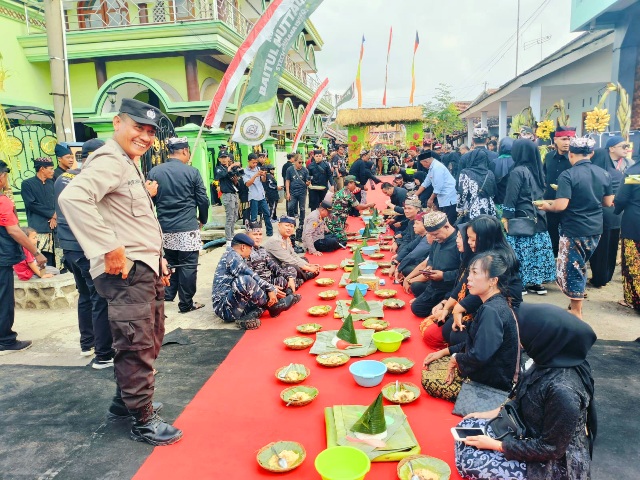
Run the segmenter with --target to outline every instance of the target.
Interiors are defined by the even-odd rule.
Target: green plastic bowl
[[[363,480],[370,469],[371,462],[365,453],[356,448],[348,446],[337,446],[322,451],[316,458],[314,464],[317,471],[323,480]]]
[[[395,331],[381,331],[373,334],[372,338],[376,347],[380,351],[389,353],[391,352],[395,352],[399,349],[404,337],[402,334]]]

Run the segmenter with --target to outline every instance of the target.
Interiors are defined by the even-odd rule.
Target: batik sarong
[[[587,280],[587,263],[597,246],[601,235],[577,237],[568,237],[560,233],[558,257],[556,263],[557,277],[556,282],[564,294],[571,299],[578,300],[584,299],[585,291]]]

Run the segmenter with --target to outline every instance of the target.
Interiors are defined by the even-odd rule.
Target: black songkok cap
[[[157,128],[158,124],[157,123],[163,115],[160,110],[153,106],[137,100],[128,98],[124,98],[122,101],[119,113],[122,114],[126,114],[139,124],[149,125]]]
[[[427,150],[422,152],[417,156],[418,161],[426,160],[430,158],[432,158],[432,152],[431,150]]]
[[[254,247],[255,244],[252,238],[251,238],[247,235],[243,233],[237,233],[233,238],[231,243],[232,245],[243,244],[252,247]]]
[[[51,158],[47,157],[39,157],[34,160],[34,166],[36,170],[36,172],[42,167],[51,167],[55,166]]]
[[[72,152],[68,145],[58,143],[60,144],[56,144],[54,150],[56,157],[60,158],[66,155],[72,154]]]
[[[105,144],[104,140],[96,139],[92,139],[83,143],[81,157],[83,160],[88,158],[89,155]]]

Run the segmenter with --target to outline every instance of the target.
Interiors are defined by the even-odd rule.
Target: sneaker
[[[523,297],[528,294],[528,291],[525,289],[523,289],[522,294]]]
[[[17,341],[12,344],[8,345],[0,345],[0,355],[6,354],[13,353],[25,350],[32,346],[32,341]]]
[[[303,254],[305,253],[305,249],[304,248],[299,246],[295,246],[294,248],[294,252],[297,254]]]
[[[113,358],[107,359],[103,359],[95,358],[92,364],[92,368],[98,370],[107,368],[112,367],[114,367],[114,362]]]
[[[539,295],[543,295],[547,294],[547,291],[545,287],[541,285],[530,285],[526,287],[526,290],[531,293],[534,293]]]
[[[90,347],[89,349],[82,349],[81,354],[81,356],[86,357],[93,356],[95,352],[95,351],[94,347]]]

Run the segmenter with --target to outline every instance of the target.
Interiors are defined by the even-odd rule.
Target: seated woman
[[[460,378],[456,378],[456,369],[462,377],[505,391],[511,391],[518,354],[518,338],[517,327],[514,315],[502,291],[504,279],[508,274],[509,264],[499,253],[489,251],[476,256],[471,262],[467,281],[469,292],[479,298],[482,303],[468,329],[468,334],[465,342],[430,354],[424,359],[424,366],[428,369],[430,364],[436,361],[440,364],[448,361],[442,358],[449,356],[446,383],[450,385],[456,380],[458,387],[450,389],[453,393],[451,400],[455,399],[461,385]],[[423,385],[429,391],[425,382],[426,378],[423,373]]]
[[[597,426],[593,400],[594,382],[586,357],[597,337],[590,326],[562,308],[546,304],[523,304],[518,312],[521,344],[535,364],[520,378],[511,401],[526,429],[526,438],[520,440],[511,434],[497,440],[491,426],[491,420],[498,416],[500,410],[470,414],[460,423],[459,427],[485,427],[487,435],[467,437],[464,442],[456,442],[455,451],[456,465],[461,477],[476,479],[508,478],[527,479],[560,479],[583,480],[590,478],[590,459]]]
[[[467,285],[467,279],[469,272],[469,264],[474,255],[490,251],[498,252],[506,261],[508,265],[506,284],[506,294],[512,308],[518,308],[522,300],[522,285],[518,271],[519,264],[513,251],[505,239],[501,229],[500,223],[494,216],[482,215],[467,224],[458,225],[458,248],[461,253],[461,264],[457,281],[453,289],[446,295],[444,300],[434,307],[431,315],[421,322],[420,330],[427,345],[431,348],[438,350],[464,341],[466,333],[459,331],[452,331],[456,316],[459,324],[471,321],[475,312],[483,304],[477,296],[470,294]]]
[[[294,294],[298,288],[302,285],[303,280],[298,278],[296,268],[291,265],[279,265],[267,251],[262,246],[263,234],[261,221],[252,222],[248,221],[245,224],[247,235],[253,239],[254,243],[250,256],[246,261],[253,271],[260,277],[267,282],[281,289],[288,294]]]

